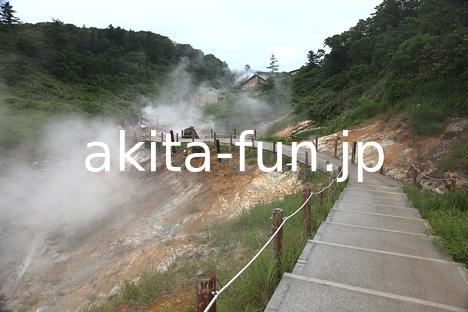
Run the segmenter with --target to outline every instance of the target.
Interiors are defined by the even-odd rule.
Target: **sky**
[[[306,62],[307,51],[323,48],[323,42],[325,38],[342,32],[353,26],[361,19],[367,18],[382,0],[230,0],[134,0],[130,1],[114,0],[10,0],[22,22],[38,22],[49,21],[53,18],[80,26],[104,28],[111,24],[115,27],[119,26],[126,29],[151,31],[166,36],[178,43],[187,43],[207,54],[211,53],[227,63],[231,69],[243,69],[246,63],[256,70],[265,70],[269,63],[270,56],[273,52],[277,58],[280,71],[290,71],[298,68]]]

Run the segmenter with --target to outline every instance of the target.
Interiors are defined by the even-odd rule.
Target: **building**
[[[254,88],[260,85],[265,84],[268,77],[267,77],[264,75],[256,74],[254,74],[241,84],[241,89],[244,90]]]
[[[217,89],[210,87],[202,89],[199,98],[199,102],[200,106],[202,106],[213,103],[217,103],[220,98],[220,93]]]
[[[290,75],[294,76],[299,72],[301,68],[300,68],[290,71],[289,72]]]

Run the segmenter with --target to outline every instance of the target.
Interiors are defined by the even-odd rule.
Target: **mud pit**
[[[220,164],[213,157],[211,173],[196,174],[185,171],[177,173],[160,170],[153,174],[131,173],[115,173],[127,175],[126,183],[115,183],[113,190],[112,205],[101,217],[70,233],[65,225],[43,237],[34,235],[33,231],[26,231],[22,237],[28,242],[27,252],[2,252],[0,273],[3,280],[1,292],[7,295],[9,306],[15,311],[60,311],[77,310],[91,303],[99,302],[117,290],[120,283],[126,279],[133,280],[141,273],[148,270],[163,269],[180,254],[196,249],[187,237],[202,227],[232,218],[255,203],[274,200],[285,196],[301,188],[293,173],[262,173],[251,167],[244,173],[239,173],[236,159]],[[7,235],[9,231],[2,229],[0,235]],[[112,180],[118,177],[107,177]],[[180,155],[180,163],[184,157]]]

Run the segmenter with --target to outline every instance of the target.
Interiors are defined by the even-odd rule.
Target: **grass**
[[[283,142],[281,143],[290,145],[292,141],[288,138],[271,135],[267,136],[264,136],[258,139],[262,141],[277,142]]]
[[[468,170],[468,137],[461,137],[454,143],[450,151],[444,157],[441,162],[441,166],[444,171]]]
[[[218,289],[228,281],[257,251],[267,240],[271,234],[271,215],[274,208],[282,208],[286,217],[302,204],[303,200],[302,192],[298,192],[280,200],[265,204],[259,204],[245,211],[237,218],[224,224],[217,225],[205,230],[194,239],[196,244],[205,245],[204,251],[197,251],[181,256],[165,271],[156,271],[143,274],[137,282],[124,282],[118,294],[110,298],[106,303],[88,308],[87,312],[102,312],[113,311],[122,306],[133,308],[154,302],[155,299],[179,289],[187,289],[192,288],[196,272],[201,269],[217,272]],[[245,273],[224,293],[220,297],[217,303],[218,311],[263,311],[279,281],[275,263],[270,245]],[[286,224],[284,228],[282,261],[281,272],[287,272],[292,270],[308,238],[304,232],[302,213],[299,213]],[[342,182],[337,188],[332,198],[328,198],[326,193],[323,207],[319,205],[317,200],[312,200],[312,229],[314,233],[345,186]],[[317,190],[317,184],[325,184],[328,178],[324,173],[301,171],[300,176],[304,183],[309,184],[313,190]],[[194,311],[194,297],[191,303],[185,311]],[[174,306],[167,311],[177,311]]]
[[[454,191],[441,194],[423,191],[414,186],[406,186],[405,191],[415,207],[419,209],[423,217],[428,220],[435,235],[441,238],[437,240],[438,245],[450,255],[452,256],[455,261],[461,262],[468,266],[468,189],[458,189]]]

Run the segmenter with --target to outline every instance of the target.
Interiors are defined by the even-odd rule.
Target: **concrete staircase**
[[[269,312],[322,311],[468,311],[468,280],[465,268],[438,251],[433,242],[434,237],[426,234],[428,225],[416,209],[411,207],[406,196],[398,185],[390,179],[378,174],[365,174],[363,183],[356,183],[355,166],[350,173],[350,182],[312,240],[308,241],[292,273],[285,273],[265,311]]]

